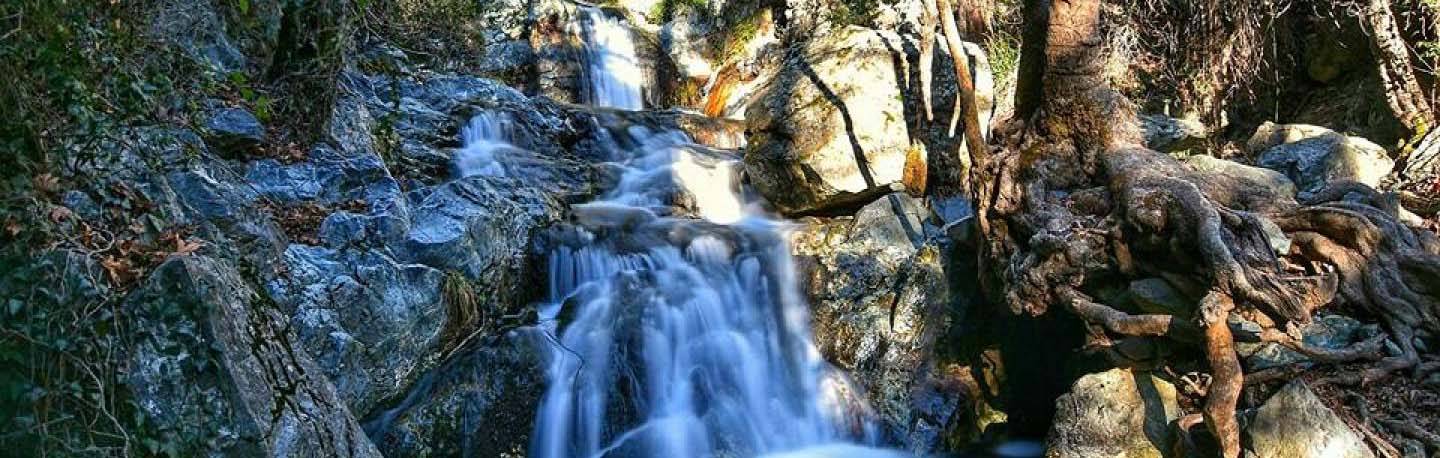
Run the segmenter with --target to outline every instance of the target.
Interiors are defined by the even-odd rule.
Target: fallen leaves
[[[134,238],[122,238],[114,241],[109,248],[97,253],[101,266],[106,272],[111,282],[118,286],[128,285],[143,277],[150,271],[170,257],[195,254],[207,245],[202,241],[192,238],[190,228],[177,228],[166,231],[151,244]]]

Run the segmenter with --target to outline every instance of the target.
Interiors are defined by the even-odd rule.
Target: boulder
[[[265,131],[259,120],[252,113],[242,108],[233,108],[227,107],[215,110],[206,122],[207,143],[212,147],[214,151],[226,157],[235,158],[241,157],[259,147],[265,137]]]
[[[514,298],[517,306],[523,304],[521,297],[534,286],[523,280],[539,268],[528,255],[532,236],[545,227],[562,219],[564,207],[553,195],[547,193],[537,185],[508,178],[473,176],[413,191],[408,196],[414,208],[409,230],[393,249],[401,259],[446,270],[457,270],[472,278],[485,278],[486,284],[485,297]]]
[[[1271,169],[1247,165],[1206,155],[1195,155],[1184,158],[1183,163],[1196,177],[1194,181],[1206,196],[1230,208],[1260,213],[1278,213],[1295,207],[1296,185],[1284,174]]]
[[[790,214],[812,213],[860,204],[902,187],[910,145],[901,75],[896,66],[903,58],[899,50],[900,38],[888,32],[850,27],[811,40],[787,58],[777,75],[761,90],[758,100],[746,109],[748,144],[745,161],[751,181],[760,192],[781,211]],[[925,161],[923,153],[913,160]]]
[[[1323,188],[1327,183],[1337,181],[1354,181],[1377,188],[1394,167],[1394,163],[1384,148],[1362,138],[1348,136],[1313,126],[1298,125],[1276,126],[1268,124],[1262,126],[1248,143],[1254,152],[1256,148],[1264,148],[1257,160],[1257,165],[1285,173],[1301,191],[1315,192]]]
[[[1346,422],[1329,409],[1319,397],[1302,381],[1297,380],[1289,383],[1256,410],[1251,421],[1247,422],[1243,432],[1249,451],[1257,458],[1370,458],[1374,456],[1362,437],[1347,426]]]
[[[126,299],[125,312],[132,320],[133,343],[127,351],[128,367],[121,379],[130,389],[150,431],[166,432],[179,442],[171,445],[180,456],[381,457],[315,362],[297,344],[297,338],[276,306],[254,292],[234,267],[222,261],[198,256],[177,256],[163,263],[139,290]]]
[[[1202,123],[1192,120],[1173,118],[1164,115],[1140,114],[1139,119],[1144,136],[1145,147],[1162,152],[1173,152],[1197,147],[1202,145],[1209,135],[1208,131]]]
[[[1175,386],[1146,372],[1138,372],[1125,369],[1112,369],[1105,372],[1086,375],[1075,382],[1070,391],[1057,399],[1054,422],[1046,439],[1046,458],[1125,458],[1170,456],[1172,437],[1170,423],[1180,417]]]
[[[1305,124],[1276,124],[1272,122],[1265,122],[1260,126],[1247,142],[1246,147],[1251,154],[1259,154],[1269,149],[1280,145],[1318,137],[1328,136],[1336,132],[1323,127]]]
[[[481,346],[466,350],[418,382],[399,405],[376,413],[366,420],[364,427],[385,455],[419,458],[461,456],[490,457],[520,457],[526,455],[538,408],[546,387],[544,345],[549,345],[539,328],[519,328],[511,331]]]
[[[1148,278],[1132,281],[1129,286],[1129,293],[1132,301],[1140,312],[1148,314],[1162,314],[1182,317],[1190,315],[1196,305],[1194,300],[1186,297],[1164,280],[1159,278]]]
[[[808,220],[806,226],[792,235],[791,244],[800,273],[798,279],[811,304],[814,341],[825,358],[843,370],[849,371],[880,419],[886,438],[920,455],[938,450],[953,417],[969,411],[968,396],[953,379],[960,375],[943,369],[934,359],[938,340],[950,325],[947,285],[940,248],[931,242],[939,231],[926,222],[928,213],[919,201],[899,193],[886,196],[865,207],[852,219]]]
[[[453,319],[439,295],[443,272],[423,265],[401,264],[380,252],[369,250],[338,250],[296,244],[287,249],[283,261],[286,274],[269,285],[270,294],[288,316],[302,346],[334,384],[338,394],[356,415],[364,415],[384,400],[398,396],[448,349],[443,339],[447,327]]]

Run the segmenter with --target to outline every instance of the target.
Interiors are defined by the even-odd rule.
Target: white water
[[[644,109],[642,96],[643,74],[640,68],[629,26],[621,19],[608,17],[599,8],[583,8],[584,17],[581,23],[582,37],[585,41],[588,63],[586,75],[589,81],[588,92],[585,99],[587,103],[596,106],[635,110]]]
[[[513,120],[509,114],[500,112],[483,112],[474,116],[467,125],[462,128],[461,137],[463,146],[454,153],[454,162],[460,176],[465,177],[477,175],[492,176],[505,176],[505,168],[497,161],[496,154],[515,148],[513,144]]]
[[[548,255],[550,303],[541,314],[556,335],[547,370],[549,385],[538,412],[530,455],[543,458],[622,456],[684,457],[729,456],[818,457],[888,457],[896,454],[862,445],[878,439],[866,405],[840,393],[854,390],[823,361],[810,339],[808,307],[801,298],[780,223],[766,219],[740,197],[734,171],[735,159],[697,146],[680,132],[656,132],[638,126],[614,135],[622,173],[617,187],[596,201],[571,207],[577,225],[566,232]],[[593,9],[586,13],[594,104],[631,109],[640,108],[640,85],[627,30]],[[700,218],[689,218],[672,206],[683,199]]]

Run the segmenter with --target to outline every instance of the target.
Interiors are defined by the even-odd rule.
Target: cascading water
[[[463,147],[455,151],[454,162],[460,176],[484,175],[489,176],[505,176],[505,169],[496,159],[496,154],[508,149],[513,149],[511,132],[513,121],[507,113],[483,112],[474,116],[461,132]]]
[[[642,95],[643,73],[640,69],[635,48],[628,25],[621,19],[609,17],[600,8],[583,8],[582,34],[586,45],[588,65],[586,75],[589,81],[586,102],[592,105],[632,110],[644,109]]]
[[[809,310],[800,295],[780,222],[768,220],[741,200],[733,170],[735,157],[694,145],[684,134],[633,127],[614,135],[622,174],[616,188],[596,201],[571,207],[577,225],[560,233],[549,255],[549,301],[540,314],[555,337],[548,365],[548,386],[537,416],[531,456],[546,458],[621,456],[690,457],[717,456],[892,456],[889,452],[853,444],[874,442],[877,435],[858,404],[841,402],[827,389],[845,380],[834,376],[810,341]],[[589,8],[584,28],[591,52],[592,103],[638,110],[640,89],[629,32],[624,24]]]

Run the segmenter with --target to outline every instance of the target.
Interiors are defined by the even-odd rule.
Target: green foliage
[[[829,11],[829,22],[839,25],[857,25],[869,27],[873,27],[875,18],[878,13],[878,8],[882,0],[840,0],[839,4]],[[893,3],[892,0],[885,3]]]
[[[687,10],[700,13],[705,15],[709,14],[709,4],[708,0],[662,0],[652,5],[651,10],[647,12],[647,18],[652,21],[658,21],[662,23],[672,20],[677,13],[683,10]]]
[[[484,22],[482,9],[488,7],[488,2],[471,0],[365,0],[360,3],[361,30],[374,35],[420,58],[421,63],[444,71],[473,70],[478,63],[485,45],[481,30]]]
[[[132,24],[128,2],[58,2],[51,0],[17,0],[0,3],[0,20],[4,25],[4,39],[0,41],[0,70],[9,75],[6,90],[0,92],[0,144],[8,152],[0,156],[0,175],[35,174],[45,171],[55,159],[64,158],[76,167],[95,160],[104,135],[119,125],[150,113],[156,105],[156,95],[170,90],[174,83],[163,63],[147,57],[150,48],[136,29],[144,24]]]
[[[1,296],[4,335],[0,340],[0,364],[7,368],[0,375],[0,446],[15,456],[111,456],[133,454],[133,432],[143,418],[119,387],[119,354],[121,327],[120,311],[111,296],[107,295],[97,272],[70,261],[75,259],[56,256],[7,274],[1,281],[9,293]]]
[[[139,125],[187,122],[192,92],[220,83],[203,83],[212,76],[186,58],[147,37],[150,2],[13,0],[0,3],[0,70],[11,76],[0,94],[0,260],[0,368],[0,448],[5,456],[165,456],[169,441],[153,430],[122,384],[128,320],[119,300],[127,289],[116,284],[113,273],[133,272],[129,256],[141,257],[131,239],[121,240],[121,233],[158,230],[145,204],[130,186],[96,174],[98,164],[114,164],[120,152],[138,147],[132,134]],[[60,201],[66,189],[80,191],[96,201],[104,216],[84,223]],[[254,104],[267,105],[262,95],[255,95]],[[101,266],[100,258],[115,264]]]
[[[1014,83],[1013,79],[1019,66],[1020,50],[1020,43],[1019,38],[1004,31],[997,31],[986,38],[984,45],[989,57],[992,71],[997,88],[1007,87]]]

